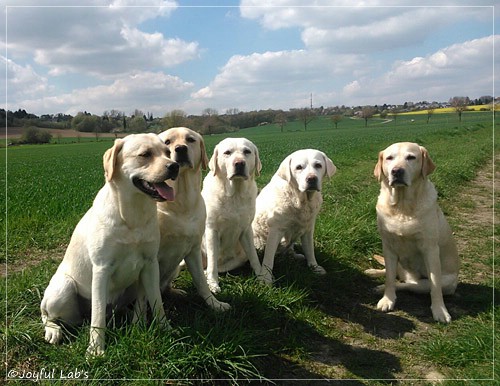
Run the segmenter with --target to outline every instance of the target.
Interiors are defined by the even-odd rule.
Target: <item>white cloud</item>
[[[106,110],[115,109],[129,114],[137,109],[147,112],[151,112],[157,115],[162,115],[168,111],[176,104],[182,104],[192,90],[193,84],[188,82],[184,82],[180,78],[157,72],[140,72],[119,78],[110,84],[75,90],[67,94],[36,99],[26,99],[20,103],[29,111],[36,112],[62,112],[73,115],[80,111],[84,110],[99,114]]]
[[[456,95],[464,95],[475,97],[492,93],[493,81],[493,61],[499,62],[500,52],[493,59],[493,45],[500,45],[500,35],[496,35],[452,45],[442,49],[425,57],[416,57],[407,61],[396,61],[390,70],[379,77],[359,79],[346,86],[344,90],[344,96],[348,101],[361,100],[358,104],[383,103],[397,103],[402,101],[435,100],[435,95],[442,95],[447,92],[447,99]],[[392,96],[392,101],[380,101],[380,95]],[[349,87],[356,84],[360,87]]]
[[[355,80],[344,86],[343,91],[345,95],[350,95],[357,92],[361,89],[361,87],[358,80]]]
[[[207,105],[216,108],[228,108],[236,106],[241,109],[276,108],[302,107],[307,104],[310,92],[314,90],[320,92],[332,91],[333,87],[336,83],[337,76],[351,72],[354,67],[361,66],[363,62],[361,56],[345,55],[331,56],[323,52],[310,52],[306,50],[284,51],[257,53],[246,56],[238,55],[232,56],[219,73],[209,85],[192,94],[194,100],[204,100]]]
[[[280,108],[303,107],[307,104],[310,93],[314,92],[315,104],[329,106],[339,104],[356,105],[390,103],[400,103],[404,101],[433,100],[446,100],[456,94],[463,94],[477,97],[489,93],[492,87],[493,36],[450,46],[424,57],[418,57],[405,61],[395,61],[387,71],[379,75],[369,71],[354,71],[355,68],[369,67],[362,56],[352,56],[330,55],[319,52],[306,50],[271,52],[241,56],[233,56],[209,85],[191,94],[197,107],[212,107],[221,110],[236,106],[243,110],[249,110],[263,108]],[[339,83],[347,75],[356,74],[360,76],[343,84]],[[495,36],[496,45],[500,42],[500,36]]]
[[[491,11],[485,8],[473,7],[468,3],[456,1],[449,5],[437,6],[434,1],[420,2],[416,7],[414,1],[365,1],[355,4],[348,0],[317,0],[309,2],[306,6],[299,0],[242,0],[240,14],[245,18],[256,20],[265,28],[272,30],[288,28],[299,28],[302,32],[302,40],[308,49],[327,49],[332,52],[365,53],[410,46],[423,41],[439,28],[445,28],[451,23],[463,20],[491,20]],[[475,5],[491,5],[484,1],[477,1]],[[463,9],[460,5],[468,7]]]
[[[2,63],[2,67],[6,69],[7,81],[6,81],[5,76],[0,76],[0,89],[7,90],[9,99],[15,100],[32,97],[45,93],[49,90],[48,82],[47,78],[39,76],[30,65],[23,66],[19,65],[3,56],[0,56],[0,63]],[[5,74],[5,70],[2,74]]]
[[[139,29],[140,24],[146,20],[162,16],[167,18],[177,7],[176,2],[165,0],[118,0],[107,6],[106,2],[94,0],[83,7],[39,7],[47,4],[54,5],[52,1],[37,1],[36,6],[23,8],[13,7],[8,9],[7,24],[9,57],[19,61],[31,57],[35,49],[34,61],[38,64],[47,68],[50,75],[54,76],[71,73],[84,74],[103,77],[112,75],[132,73],[143,68],[168,68],[198,57],[198,44],[194,42],[187,42],[179,38],[169,39],[159,32],[147,33]]]

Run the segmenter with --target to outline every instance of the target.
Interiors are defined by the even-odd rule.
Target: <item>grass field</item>
[[[264,186],[287,154],[300,148],[317,148],[327,153],[337,166],[339,172],[323,185],[324,204],[316,226],[315,245],[318,261],[329,272],[325,277],[317,278],[297,262],[278,260],[275,267],[276,285],[272,288],[264,288],[256,283],[248,267],[222,277],[220,299],[231,303],[232,310],[224,314],[217,314],[207,309],[197,295],[188,272],[183,272],[175,285],[189,292],[186,299],[168,299],[165,306],[174,330],[168,333],[157,326],[111,326],[108,333],[106,356],[88,361],[84,356],[88,341],[88,325],[81,328],[62,345],[54,347],[44,343],[39,312],[41,296],[63,253],[74,227],[103,183],[102,154],[113,142],[106,141],[8,148],[2,169],[6,188],[0,195],[9,215],[0,220],[7,237],[4,250],[10,272],[0,290],[6,301],[6,326],[2,340],[7,356],[6,375],[15,378],[54,371],[53,378],[64,384],[66,377],[93,379],[98,384],[118,382],[111,380],[136,379],[175,380],[179,383],[194,383],[196,379],[218,384],[247,379],[353,379],[359,384],[383,384],[390,380],[423,380],[427,378],[464,379],[475,379],[474,384],[492,384],[494,354],[493,283],[491,239],[491,218],[472,232],[462,228],[465,214],[474,211],[475,201],[461,199],[457,192],[469,189],[470,182],[492,157],[492,113],[464,113],[460,125],[455,114],[436,114],[427,125],[426,117],[419,115],[399,117],[389,124],[373,119],[365,129],[363,120],[343,119],[336,130],[325,116],[312,121],[306,133],[298,123],[288,123],[283,133],[274,125],[242,130],[231,135],[247,137],[259,147],[263,169],[257,185]],[[371,256],[382,251],[376,228],[375,205],[379,187],[373,176],[378,151],[396,141],[414,141],[426,146],[438,167],[431,177],[439,192],[440,203],[452,226],[468,237],[461,245],[464,262],[457,294],[445,299],[453,319],[449,326],[433,323],[429,297],[404,294],[398,296],[397,310],[388,314],[379,313],[375,307],[379,297],[370,290],[381,282],[365,277],[363,270],[372,266]],[[209,154],[224,135],[204,137]]]

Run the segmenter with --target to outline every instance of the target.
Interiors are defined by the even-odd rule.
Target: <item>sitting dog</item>
[[[169,149],[171,156],[180,166],[179,177],[171,183],[175,192],[176,201],[158,202],[158,218],[160,226],[161,240],[158,256],[162,291],[169,289],[173,279],[177,276],[179,264],[184,260],[193,278],[194,283],[200,295],[210,307],[216,310],[223,311],[230,308],[229,304],[217,300],[210,291],[203,269],[201,250],[202,238],[205,230],[206,212],[205,204],[201,194],[202,168],[205,169],[208,163],[203,137],[191,129],[180,127],[164,131],[159,136]]]
[[[315,257],[313,237],[316,218],[322,203],[321,187],[323,177],[330,177],[336,172],[336,168],[332,161],[323,152],[312,149],[305,149],[294,152],[285,158],[268,184],[262,190],[256,199],[256,213],[252,225],[254,234],[255,246],[260,250],[265,249],[261,274],[263,281],[267,284],[271,284],[273,280],[272,275],[275,255],[281,244],[281,252],[292,253],[298,257],[304,257],[293,253],[293,245],[294,241],[300,238],[305,257],[308,265],[313,272],[320,275],[327,273],[317,262]]]
[[[60,323],[74,325],[82,323],[81,307],[90,300],[91,310],[90,342],[87,351],[88,355],[103,355],[105,347],[106,306],[119,304],[127,289],[134,288],[132,292],[147,299],[155,317],[167,325],[161,299],[157,256],[160,238],[156,212],[156,201],[174,200],[174,191],[163,181],[177,178],[179,165],[168,158],[166,145],[154,134],[138,134],[115,140],[114,146],[105,152],[103,159],[106,181],[95,198],[93,204],[76,226],[63,260],[50,281],[41,303],[41,314],[45,329],[45,339],[50,343],[57,343],[63,338]]]
[[[395,143],[379,153],[379,157],[373,173],[381,184],[380,194],[376,205],[378,229],[381,236],[386,270],[368,270],[367,273],[373,276],[385,273],[385,286],[384,295],[376,307],[385,312],[393,310],[396,302],[396,290],[406,290],[418,293],[431,293],[431,308],[433,317],[437,322],[449,323],[451,319],[443,300],[443,294],[454,294],[457,285],[459,268],[458,254],[452,232],[437,202],[437,194],[433,184],[427,178],[434,171],[435,166],[426,149],[414,143]],[[395,282],[397,277],[401,282]]]
[[[260,274],[261,266],[253,242],[253,235],[251,225],[255,212],[255,202],[257,195],[257,187],[254,176],[259,175],[261,168],[261,163],[257,147],[250,141],[244,138],[226,138],[217,145],[210,160],[210,173],[204,178],[202,194],[207,208],[207,217],[203,248],[207,261],[207,277],[210,289],[214,292],[220,292],[218,273],[233,270],[248,261],[256,274]]]

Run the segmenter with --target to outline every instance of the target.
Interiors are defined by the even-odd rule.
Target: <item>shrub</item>
[[[31,144],[37,144],[48,143],[52,140],[52,135],[46,130],[31,126],[31,127],[24,128],[20,143]]]

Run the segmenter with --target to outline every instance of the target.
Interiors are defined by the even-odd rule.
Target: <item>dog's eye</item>
[[[152,152],[150,150],[146,150],[148,151],[145,151],[139,154],[140,157],[148,158],[152,156]]]
[[[321,169],[322,168],[322,164],[318,163],[313,166],[317,169]]]
[[[170,158],[171,154],[170,148],[169,150],[168,148],[165,152],[167,157]]]
[[[166,139],[165,142],[166,145],[170,145],[171,142],[170,139]]]
[[[192,143],[196,142],[196,139],[192,137],[188,137],[187,140],[187,142]]]
[[[226,150],[226,152],[225,150],[223,154],[227,156],[231,155],[231,151],[230,150]]]
[[[251,154],[251,150],[247,149],[244,149],[243,153],[246,155],[247,155]]]
[[[409,155],[405,158],[409,161],[411,160],[415,160],[416,158],[417,157],[413,155]]]
[[[389,156],[388,157],[387,155],[386,160],[390,161],[394,159],[395,158],[391,155]]]
[[[294,168],[297,170],[302,170],[303,168],[303,166],[302,165],[298,165]]]

